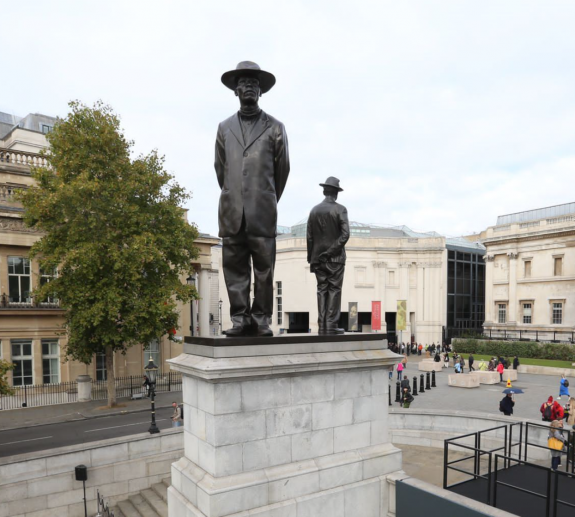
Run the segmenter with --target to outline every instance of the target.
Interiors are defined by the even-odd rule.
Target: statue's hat
[[[321,183],[320,186],[325,187],[331,187],[336,189],[340,192],[344,190],[339,186],[340,184],[340,180],[334,177],[328,177],[325,183]]]
[[[236,82],[239,77],[244,76],[253,76],[258,78],[260,85],[261,94],[268,92],[275,84],[276,80],[274,75],[261,69],[257,63],[249,61],[242,61],[237,66],[235,70],[228,71],[222,75],[221,80],[224,85],[230,89],[235,90],[237,86]]]

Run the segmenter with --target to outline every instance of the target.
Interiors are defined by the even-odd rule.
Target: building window
[[[526,324],[531,324],[532,322],[532,304],[530,303],[524,303],[523,306],[523,323]]]
[[[40,286],[44,286],[46,284],[50,282],[57,277],[57,270],[55,269],[48,271],[40,269]],[[45,299],[40,305],[53,305],[58,303],[58,299],[53,295]]]
[[[562,276],[562,257],[555,257],[554,260],[554,276]]]
[[[283,321],[283,310],[282,295],[283,291],[282,286],[282,282],[280,281],[276,282],[277,300],[277,323],[278,325],[282,325]]]
[[[562,320],[563,304],[561,303],[553,303],[552,310],[552,324],[562,324]]]
[[[506,316],[506,304],[498,304],[498,322],[501,323],[506,323],[507,319]]]
[[[531,276],[531,260],[527,260],[525,261],[524,262],[524,277],[526,278],[530,278]]]
[[[33,385],[33,379],[32,346],[32,340],[15,340],[11,342],[12,355],[11,360],[14,363],[15,367],[13,371],[13,385],[16,386]]]
[[[148,348],[144,352],[144,365],[145,367],[148,363],[151,356],[153,361],[156,366],[161,367],[160,343],[158,339],[153,339],[155,340],[150,341]]]
[[[395,271],[389,271],[388,276],[388,281],[389,279],[388,285],[393,286],[395,285]]]
[[[45,124],[41,124],[41,132],[45,134],[49,133],[53,128],[53,126]]]
[[[43,384],[54,384],[60,382],[60,376],[59,345],[58,340],[42,340],[42,350],[43,372]]]
[[[97,353],[96,356],[96,380],[103,381],[107,381],[106,358],[105,353]]]
[[[28,258],[20,257],[8,257],[8,270],[9,292],[9,299],[10,303],[31,303],[30,292],[30,261]]]

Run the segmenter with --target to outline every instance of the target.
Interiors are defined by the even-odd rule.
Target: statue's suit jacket
[[[277,222],[277,204],[284,190],[289,173],[289,161],[287,135],[283,124],[279,121],[262,111],[247,140],[244,144],[238,113],[220,123],[217,134],[215,158],[215,167],[218,181],[222,190],[219,203],[219,237],[232,237],[240,231],[243,216],[245,216],[245,230],[248,235],[275,238]]]
[[[349,222],[346,208],[335,201],[326,198],[323,202],[315,206],[310,213],[307,223],[307,261],[311,264],[318,264],[320,255],[325,252],[328,256],[328,262],[340,263],[345,264],[346,260],[346,253],[344,247],[350,236]]]

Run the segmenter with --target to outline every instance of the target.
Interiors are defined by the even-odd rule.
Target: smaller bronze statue
[[[347,208],[336,202],[339,192],[344,191],[339,185],[339,179],[330,176],[325,183],[320,184],[323,188],[325,199],[311,210],[307,225],[307,258],[311,272],[315,273],[317,282],[318,318],[319,333],[326,334],[343,334],[344,330],[338,327],[341,310],[341,294],[346,260],[345,245],[350,235]]]

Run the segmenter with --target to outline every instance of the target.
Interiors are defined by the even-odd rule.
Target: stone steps
[[[167,489],[170,484],[170,480],[166,478],[163,482],[153,485],[150,489],[146,489],[135,495],[130,497],[126,500],[119,502],[116,507],[112,508],[115,517],[168,517],[167,496]]]

